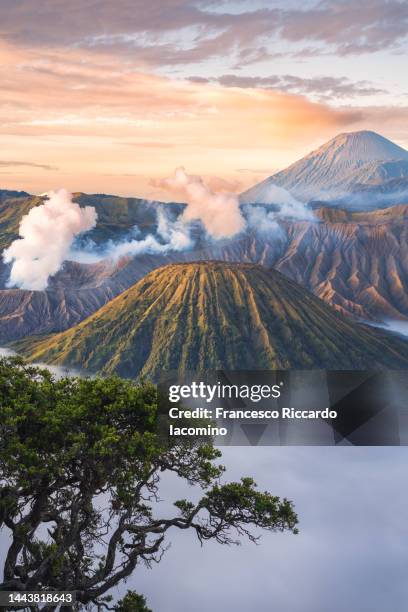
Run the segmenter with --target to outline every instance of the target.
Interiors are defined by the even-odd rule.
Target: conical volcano
[[[374,185],[397,179],[408,179],[408,151],[373,131],[358,131],[339,135],[282,171],[275,174],[245,192],[241,197],[243,203],[273,203],[274,186],[283,187],[301,200],[319,199],[328,196],[341,196],[361,185]]]
[[[31,360],[82,368],[93,372],[112,373],[134,378],[140,375],[156,379],[165,371],[201,371],[209,369],[284,369],[298,368],[365,369],[379,367],[408,367],[408,344],[384,332],[359,325],[337,313],[329,306],[278,272],[254,264],[235,264],[220,262],[199,262],[167,265],[152,272],[90,317],[65,332],[41,338],[25,339],[14,346]]]

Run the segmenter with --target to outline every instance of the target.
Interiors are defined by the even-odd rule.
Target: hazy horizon
[[[208,185],[216,191],[240,194],[241,190],[236,188],[238,186],[229,185],[227,181],[223,182],[219,177],[213,177],[208,180],[208,177],[203,177]],[[98,191],[92,192],[79,189],[73,193],[87,193],[91,195],[98,195],[96,194],[109,195],[130,198],[144,198],[136,192],[120,191],[114,193],[108,191],[104,192]],[[146,200],[152,199],[153,201],[157,199],[165,203],[185,202],[183,198],[158,187],[161,192],[160,197],[156,198],[145,197]],[[284,170],[287,166],[275,169],[263,176],[246,185],[245,190],[253,187],[272,174],[281,170]],[[39,197],[48,195],[54,189],[43,192],[26,192],[30,194]],[[336,133],[329,141],[343,134],[351,134],[356,133],[353,131]],[[13,191],[27,191],[18,186],[13,187],[8,187],[7,190]],[[288,166],[300,160],[297,158],[288,164]],[[156,184],[165,182],[165,180],[159,180]],[[316,147],[326,144],[327,140]],[[368,129],[362,131],[376,132]],[[309,151],[306,154],[313,152]],[[378,132],[376,133],[382,135]],[[2,189],[1,184],[0,189]]]

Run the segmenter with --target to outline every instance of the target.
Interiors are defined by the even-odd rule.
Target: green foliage
[[[23,192],[4,192],[0,190],[0,249],[2,250],[10,245],[12,241],[19,237],[19,227],[22,217],[28,213],[32,207],[42,203],[42,199],[37,196],[30,196]]]
[[[128,591],[126,595],[123,599],[118,602],[114,608],[116,612],[152,612],[152,610],[147,607],[145,597],[133,591]]]
[[[86,471],[97,481],[108,483],[115,482],[120,483],[123,491],[131,481],[143,475],[152,458],[158,451],[158,441],[154,435],[157,412],[157,390],[151,385],[134,386],[131,382],[114,377],[104,380],[99,378],[93,379],[67,378],[55,380],[47,370],[24,365],[17,359],[0,362],[0,431],[0,469],[4,478],[11,478],[18,487],[33,489],[40,482],[52,482],[59,479],[80,479]]]
[[[237,543],[237,534],[256,540],[253,528],[296,531],[297,517],[290,502],[257,490],[252,479],[247,478],[238,483],[220,484],[224,468],[216,463],[221,453],[207,440],[181,440],[162,435],[167,406],[156,387],[148,383],[135,384],[117,377],[101,378],[55,378],[48,370],[28,365],[18,358],[4,359],[0,360],[0,527],[8,531],[10,544],[5,556],[3,589],[18,590],[50,589],[75,591],[81,606],[101,605],[110,589],[131,575],[138,563],[159,562],[164,551],[166,536],[171,529],[190,529],[200,541],[213,539],[222,544]],[[204,489],[203,497],[197,502],[181,500],[175,503],[174,517],[155,516],[161,476],[165,471],[172,472],[189,483]],[[148,610],[142,597],[131,593],[121,601],[119,610]]]
[[[286,499],[282,500],[278,497],[272,496],[267,492],[257,492],[257,486],[253,479],[247,477],[238,482],[229,483],[222,486],[216,484],[203,499],[202,504],[212,517],[228,517],[228,525],[234,524],[239,525],[238,531],[246,533],[250,539],[255,539],[245,526],[252,525],[273,531],[283,531],[289,527],[295,533],[299,532],[296,527],[297,519],[293,512],[293,505]]]

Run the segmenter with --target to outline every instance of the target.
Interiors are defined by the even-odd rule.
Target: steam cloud
[[[83,208],[72,201],[72,195],[67,191],[63,189],[55,192],[50,192],[46,201],[42,205],[32,208],[28,214],[22,218],[19,229],[20,238],[16,240],[3,252],[3,258],[6,263],[12,263],[8,286],[17,286],[23,289],[34,290],[44,290],[47,286],[49,277],[54,275],[60,269],[70,250],[71,245],[77,235],[93,228],[96,224],[97,216],[94,207],[87,206]]]
[[[294,198],[290,192],[283,188],[277,185],[269,185],[268,190],[268,194],[273,204],[279,205],[279,209],[275,214],[276,217],[289,218],[300,220],[307,220],[311,221],[315,219],[313,212],[302,202]]]
[[[118,244],[111,243],[105,248],[104,255],[116,259],[122,256],[135,256],[143,254],[164,254],[171,251],[184,251],[195,247],[195,241],[191,235],[191,223],[197,221],[201,223],[208,237],[216,240],[232,238],[246,229],[254,230],[265,238],[269,237],[281,238],[284,232],[277,221],[282,218],[289,218],[297,220],[314,220],[313,212],[303,203],[298,201],[287,190],[275,185],[272,192],[273,210],[260,205],[249,204],[241,207],[237,195],[230,193],[215,192],[198,176],[187,174],[181,166],[176,169],[173,177],[160,181],[156,184],[186,201],[186,207],[176,221],[171,220],[165,211],[165,207],[157,208],[157,235],[149,234],[145,238],[125,241]]]
[[[182,220],[188,223],[197,220],[201,221],[208,235],[216,239],[233,237],[245,228],[245,220],[241,212],[237,195],[211,191],[209,186],[205,184],[201,177],[187,174],[183,167],[178,167],[175,172],[174,177],[166,179],[160,182],[161,186],[186,200],[187,205],[182,215]]]
[[[93,207],[82,208],[72,201],[72,195],[66,190],[50,192],[46,203],[32,209],[21,221],[19,231],[21,238],[16,240],[3,253],[4,262],[12,264],[8,285],[31,290],[45,290],[49,278],[57,273],[65,260],[69,259],[83,263],[95,262],[108,257],[116,260],[124,256],[136,256],[144,254],[162,254],[185,251],[194,247],[196,242],[192,230],[194,222],[200,222],[209,239],[230,239],[248,229],[258,232],[264,239],[280,239],[284,234],[278,220],[285,217],[300,220],[314,220],[313,212],[282,188],[275,185],[272,193],[273,207],[252,204],[240,205],[238,196],[231,193],[214,192],[201,177],[187,174],[183,168],[177,168],[173,177],[160,181],[160,186],[182,198],[186,203],[184,210],[176,219],[170,217],[165,205],[155,203],[157,220],[156,232],[115,243],[111,240],[105,244],[102,252],[94,249],[90,243],[82,250],[71,250],[76,235],[94,228],[98,215]]]
[[[282,231],[278,223],[276,213],[271,211],[269,213],[264,207],[256,205],[247,205],[246,212],[247,222],[249,227],[256,230],[259,234],[265,237],[271,234],[281,234]]]
[[[143,238],[124,241],[116,244],[111,242],[107,244],[102,256],[117,259],[123,256],[135,256],[145,254],[165,254],[171,251],[185,251],[194,247],[195,242],[191,235],[191,224],[195,221],[200,221],[209,237],[214,239],[231,238],[246,228],[247,223],[241,211],[238,198],[235,194],[227,194],[213,191],[205,183],[201,177],[187,174],[183,168],[177,168],[173,177],[162,180],[157,184],[186,201],[186,207],[181,215],[175,221],[171,220],[163,207],[157,207],[157,226],[156,235],[149,234]],[[71,253],[71,257],[81,261],[86,260],[86,253]]]
[[[254,204],[240,205],[237,195],[229,193],[214,192],[201,177],[187,174],[182,167],[176,169],[173,177],[158,181],[155,185],[164,188],[186,202],[186,207],[176,220],[170,218],[166,210],[166,205],[161,206],[155,203],[157,222],[156,232],[148,234],[142,238],[135,238],[117,243],[109,241],[102,252],[74,251],[70,253],[70,258],[84,263],[109,257],[115,259],[125,256],[136,256],[146,254],[165,254],[169,252],[182,252],[195,247],[195,239],[192,235],[192,223],[197,221],[201,223],[208,237],[215,240],[232,238],[243,231],[249,229],[258,233],[264,238],[280,239],[283,235],[283,231],[279,224],[279,219],[288,218],[299,220],[314,220],[313,212],[304,204],[295,199],[289,192],[278,186],[273,186],[272,198],[273,202],[272,208]]]
[[[194,246],[194,242],[190,235],[190,228],[180,218],[173,222],[169,219],[164,210],[159,209],[157,212],[157,237],[151,234],[140,240],[135,239],[116,244],[110,243],[105,251],[105,255],[115,259],[125,256],[136,256],[144,253],[157,254],[164,254],[170,251],[184,251]],[[163,240],[161,243],[158,238]]]

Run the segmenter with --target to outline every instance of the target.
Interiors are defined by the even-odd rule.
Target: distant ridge
[[[11,197],[29,197],[30,195],[28,192],[15,190],[0,189],[0,199]]]
[[[357,131],[359,132],[342,133],[282,171],[275,174],[243,193],[240,200],[244,203],[273,203],[273,185],[285,188],[295,196],[304,200],[317,199],[326,195],[340,195],[352,191],[356,185],[374,185],[397,179],[408,179],[408,151],[373,131]]]

